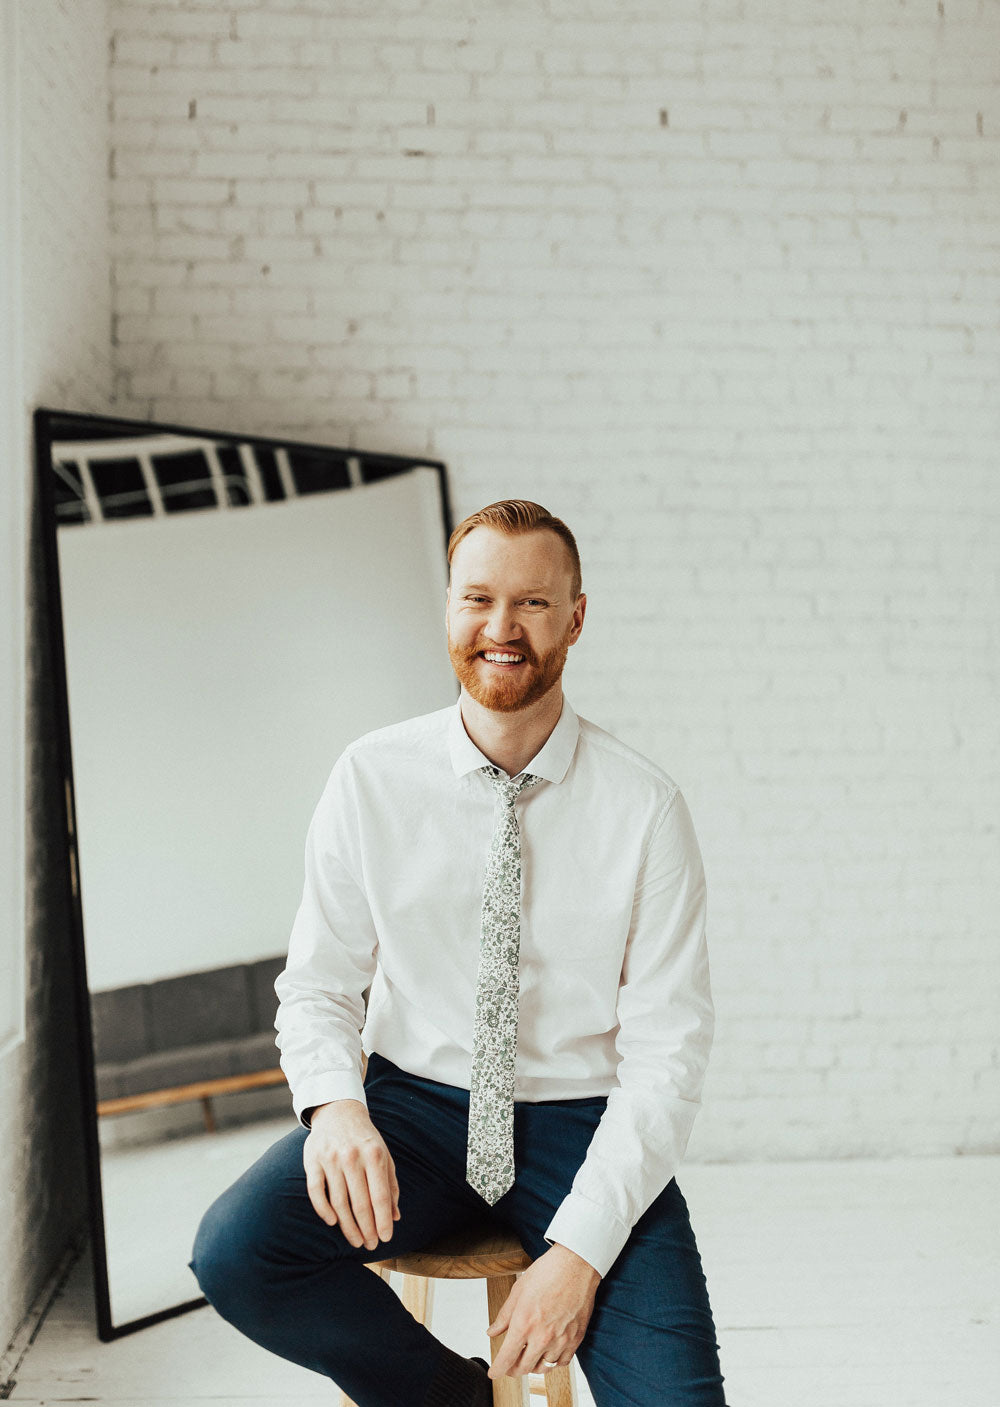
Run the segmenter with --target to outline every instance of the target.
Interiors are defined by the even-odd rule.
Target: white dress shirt
[[[703,869],[690,815],[677,786],[660,768],[573,711],[565,700],[557,726],[524,771],[544,779],[517,799],[522,851],[520,990],[515,1099],[529,1101],[609,1096],[581,1169],[545,1233],[606,1274],[640,1216],[673,1176],[682,1158],[697,1109],[714,1026],[704,928],[706,901]],[[361,1050],[376,1051],[417,1076],[465,1088],[470,1082],[483,882],[497,803],[484,756],[468,736],[456,705],[370,733],[348,746],[335,765],[308,832],[304,894],[292,931],[287,968],[278,979],[278,1043],[297,1114],[341,1097],[362,1100]]]

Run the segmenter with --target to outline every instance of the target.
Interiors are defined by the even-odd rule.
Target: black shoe
[[[492,1407],[493,1400],[492,1383],[488,1376],[489,1366],[486,1361],[479,1357],[474,1357],[468,1361],[482,1368],[482,1394],[477,1393],[473,1401],[476,1407]]]

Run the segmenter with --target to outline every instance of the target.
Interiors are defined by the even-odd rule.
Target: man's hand
[[[346,1099],[319,1106],[311,1114],[311,1128],[302,1152],[309,1198],[317,1214],[330,1226],[338,1225],[351,1245],[372,1250],[392,1236],[393,1224],[400,1216],[398,1205],[399,1189],[392,1157],[361,1101]]]
[[[506,1339],[490,1370],[490,1377],[517,1376],[542,1370],[543,1359],[564,1366],[569,1363],[584,1335],[593,1311],[596,1291],[601,1277],[587,1262],[564,1246],[556,1244],[541,1256],[518,1278],[503,1307],[488,1332],[492,1336],[506,1332]]]

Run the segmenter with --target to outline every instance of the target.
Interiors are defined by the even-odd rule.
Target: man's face
[[[544,528],[508,536],[486,526],[478,526],[459,543],[453,555],[446,619],[450,657],[456,674],[465,691],[482,706],[498,712],[517,712],[541,698],[560,680],[569,647],[582,630],[586,597],[572,597],[572,569],[568,550],[558,535]]]

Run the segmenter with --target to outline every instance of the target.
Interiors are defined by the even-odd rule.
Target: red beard
[[[471,647],[461,646],[449,640],[449,653],[455,674],[465,690],[475,701],[491,711],[507,713],[522,710],[538,700],[560,679],[567,658],[571,628],[565,637],[539,659],[523,642],[511,647],[506,652],[524,655],[524,663],[508,674],[483,665],[479,658],[485,650],[501,653],[504,649],[479,643]],[[487,683],[487,670],[492,677]]]

